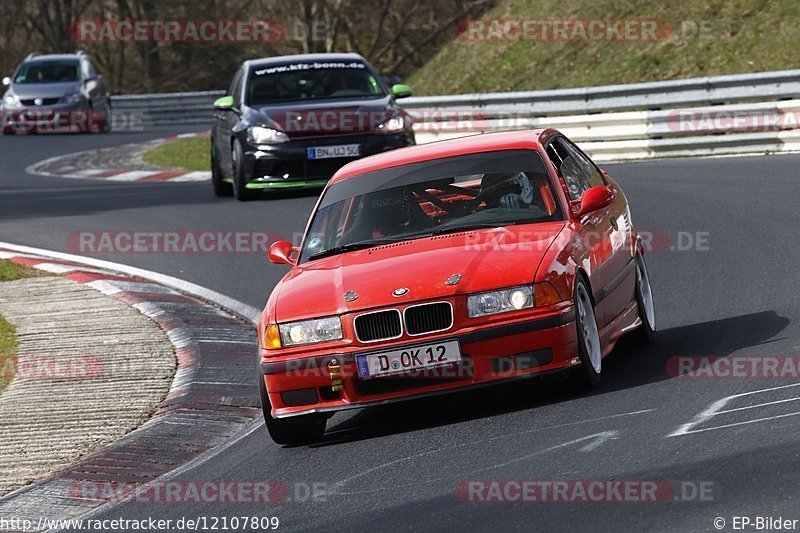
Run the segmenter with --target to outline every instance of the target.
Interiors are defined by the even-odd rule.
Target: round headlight
[[[325,340],[332,339],[338,332],[337,325],[335,321],[331,320],[321,320],[316,324],[315,331],[316,336],[321,340]]]
[[[512,291],[509,297],[509,301],[514,308],[518,310],[523,308],[527,304],[528,300],[528,295],[523,291],[518,289],[513,291]]]
[[[300,325],[294,325],[289,331],[289,335],[291,339],[294,343],[300,343],[304,340],[306,336],[306,332],[304,327]]]
[[[486,314],[493,313],[500,309],[500,300],[495,293],[488,293],[480,296],[479,304],[482,313]]]

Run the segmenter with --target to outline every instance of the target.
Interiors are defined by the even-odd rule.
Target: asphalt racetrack
[[[631,204],[634,225],[652,234],[653,250],[647,255],[660,333],[657,344],[643,348],[623,342],[604,363],[603,385],[590,393],[572,390],[555,377],[334,416],[323,443],[309,447],[282,448],[272,444],[260,422],[209,458],[177,474],[180,480],[278,480],[288,488],[287,500],[272,504],[126,503],[103,510],[97,518],[278,516],[282,530],[357,531],[422,530],[453,531],[715,531],[715,518],[723,518],[731,530],[734,516],[798,518],[800,430],[800,381],[796,375],[675,377],[673,368],[688,356],[737,357],[753,362],[765,357],[800,355],[800,295],[798,229],[800,155],[668,160],[607,165],[608,173],[621,183]],[[118,183],[32,176],[24,171],[31,164],[56,155],[169,135],[191,130],[166,129],[135,133],[0,137],[0,241],[75,253],[75,232],[266,231],[289,238],[303,230],[317,193],[312,192],[247,203],[213,197],[209,183]],[[286,268],[268,264],[265,255],[249,253],[106,253],[85,255],[131,265],[188,280],[259,308]],[[570,481],[570,488],[587,481],[658,482],[658,501],[569,501],[481,502],[470,480]],[[317,489],[311,497],[304,490],[314,483]]]

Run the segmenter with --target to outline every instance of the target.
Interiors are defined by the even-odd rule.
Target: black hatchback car
[[[411,117],[395,105],[395,100],[411,95],[410,87],[398,84],[389,88],[363,57],[357,54],[306,54],[245,61],[235,74],[226,95],[214,101],[215,115],[211,146],[212,180],[215,194],[222,196],[233,194],[239,200],[253,199],[261,190],[322,186],[342,165],[361,157],[414,144]]]

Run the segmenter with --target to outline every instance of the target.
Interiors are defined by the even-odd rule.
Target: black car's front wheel
[[[211,143],[210,155],[211,171],[211,178],[214,194],[219,197],[231,196],[233,193],[232,187],[230,183],[224,181],[223,173],[219,167],[219,163],[215,154],[214,141],[212,138]]]
[[[244,170],[243,150],[239,141],[235,140],[232,145],[232,150],[231,154],[233,177],[233,193],[235,198],[240,201],[246,201],[251,200],[257,197],[257,192],[246,187],[247,181]]]
[[[275,443],[281,445],[293,445],[312,444],[321,440],[325,432],[327,417],[316,414],[277,419],[271,415],[271,405],[267,392],[263,374],[258,370],[258,383],[262,409],[266,427],[270,436]]]

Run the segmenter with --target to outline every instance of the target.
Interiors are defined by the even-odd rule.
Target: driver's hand
[[[508,208],[521,208],[521,199],[519,194],[513,193],[509,193],[501,196],[499,203],[501,207]]]

